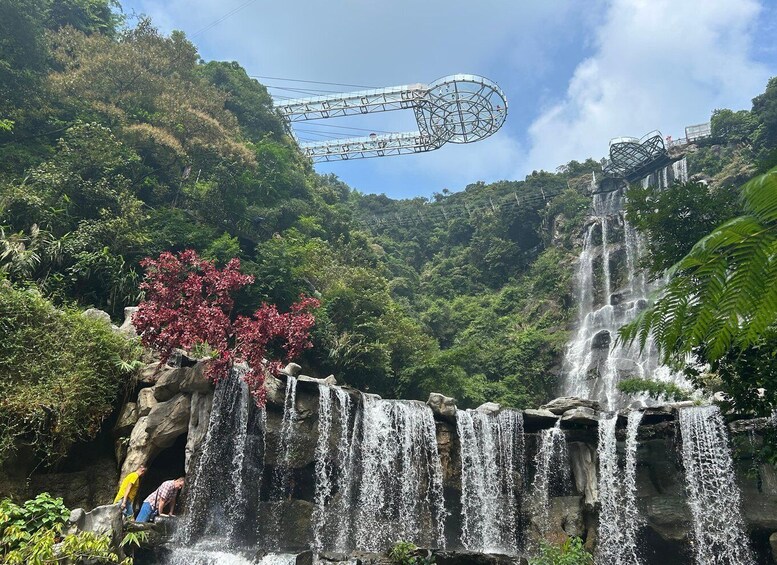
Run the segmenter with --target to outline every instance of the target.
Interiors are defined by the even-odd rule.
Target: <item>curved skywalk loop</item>
[[[653,131],[639,139],[631,137],[619,137],[611,140],[609,146],[609,160],[605,165],[603,171],[605,175],[622,178],[629,182],[645,177],[650,173],[669,164],[672,160],[666,147],[661,132]]]
[[[419,131],[395,133],[300,143],[301,150],[315,162],[354,159],[423,152],[437,149],[446,143],[468,143],[487,138],[502,126],[507,116],[507,99],[497,84],[481,76],[466,74],[458,74],[442,78],[428,85],[416,84],[289,100],[277,102],[276,107],[290,124],[297,122],[396,110],[413,110]]]

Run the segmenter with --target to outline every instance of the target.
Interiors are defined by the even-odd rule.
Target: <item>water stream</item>
[[[662,287],[663,280],[649,281],[639,267],[644,245],[642,238],[626,220],[624,209],[624,196],[622,190],[594,194],[591,214],[585,233],[575,275],[578,303],[577,329],[567,346],[562,369],[565,379],[564,393],[569,395],[599,400],[604,409],[622,408],[626,400],[617,389],[617,384],[622,378],[631,377],[648,378],[683,383],[682,376],[661,365],[657,350],[650,339],[641,353],[637,344],[627,345],[616,339],[620,327],[631,321],[646,307],[649,295]],[[645,179],[643,185],[658,185],[660,189],[666,188],[676,179],[684,182],[688,177],[683,159]]]
[[[642,522],[636,502],[636,476],[637,432],[643,413],[639,411],[631,411],[628,416],[627,431],[625,450],[625,464],[621,467],[618,456],[616,430],[618,419],[617,413],[601,419],[598,426],[599,488],[601,508],[599,516],[598,540],[596,558],[597,565],[640,565],[642,561],[638,547],[637,536]]]
[[[701,406],[680,410],[680,427],[682,438],[682,460],[685,471],[689,506],[691,510],[693,529],[693,546],[697,565],[753,565],[754,560],[750,550],[740,507],[740,494],[736,481],[726,425],[718,406]]]
[[[408,540],[425,547],[445,547],[444,531],[445,512],[442,485],[442,470],[437,446],[435,422],[431,410],[423,403],[415,401],[387,400],[365,397],[362,412],[362,436],[359,448],[360,476],[355,519],[355,547],[366,550],[382,550],[399,540]]]
[[[553,428],[542,430],[539,434],[538,450],[534,460],[535,468],[535,474],[531,490],[531,499],[536,528],[543,537],[551,530],[550,517],[550,499],[552,495],[564,495],[571,484],[571,472],[565,435],[560,427],[560,419]]]
[[[523,417],[519,411],[503,410],[497,416],[480,412],[459,410],[457,414],[457,429],[461,447],[462,501],[462,545],[469,550],[510,554],[518,553],[520,546],[519,514],[524,471]]]

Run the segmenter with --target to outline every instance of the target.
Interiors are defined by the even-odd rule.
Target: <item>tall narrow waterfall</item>
[[[685,470],[689,504],[692,515],[694,540],[693,544],[697,563],[701,565],[719,564],[724,565],[749,565],[754,563],[740,510],[740,494],[737,486],[725,423],[718,407],[714,406],[685,408],[680,411],[680,426],[682,438],[682,459]]]
[[[444,520],[445,514],[442,485],[442,470],[437,446],[435,425],[432,412],[424,403],[413,401],[383,400],[365,396],[362,417],[362,435],[359,449],[360,479],[355,521],[355,547],[366,550],[382,550],[399,540],[408,540],[426,547],[444,547]]]
[[[599,494],[601,505],[599,520],[597,551],[597,565],[638,565],[642,563],[637,544],[637,535],[641,522],[636,502],[636,471],[637,437],[638,428],[642,418],[642,411],[631,411],[628,416],[625,465],[622,469],[618,461],[616,435],[617,413],[608,418],[604,418],[599,421],[599,440],[598,445],[599,467]]]
[[[188,492],[187,511],[178,529],[178,539],[185,545],[196,544],[192,547],[174,549],[169,564],[176,565],[202,563],[243,563],[241,556],[225,552],[230,548],[235,548],[254,536],[253,521],[245,519],[249,507],[255,508],[259,500],[264,453],[264,410],[256,409],[239,368],[216,386],[209,426]]]
[[[266,541],[272,549],[278,549],[280,542],[280,524],[284,501],[291,497],[293,487],[291,461],[293,452],[294,434],[294,423],[296,419],[296,401],[297,379],[289,376],[286,381],[286,388],[283,414],[277,453],[278,458],[269,491],[269,496],[272,510],[267,531]]]
[[[523,418],[520,412],[506,409],[495,416],[475,411],[458,410],[456,418],[461,450],[462,480],[462,543],[465,548],[476,551],[515,554],[520,550],[518,515],[524,471],[523,466]]]
[[[681,377],[660,364],[656,348],[649,343],[641,354],[637,345],[627,346],[617,340],[617,333],[620,327],[633,320],[647,304],[647,296],[659,288],[660,283],[650,283],[638,268],[643,246],[642,238],[626,220],[623,208],[624,197],[622,190],[612,192],[595,194],[593,198],[593,211],[583,237],[583,247],[579,258],[576,275],[576,284],[578,296],[578,314],[577,329],[567,348],[563,365],[566,394],[599,400],[603,407],[620,408],[623,400],[616,386],[622,377],[637,377],[681,381]],[[645,179],[644,183],[656,184],[664,189],[674,180],[687,181],[687,172],[683,159]]]
[[[537,528],[540,534],[545,535],[550,531],[550,498],[552,494],[563,494],[571,482],[571,475],[565,433],[560,429],[560,419],[553,428],[542,430],[539,435],[538,451],[535,457],[535,474],[531,491],[531,496]]]
[[[347,535],[351,528],[351,505],[353,488],[352,479],[353,454],[349,423],[352,410],[352,402],[348,393],[341,388],[319,384],[319,418],[315,470],[316,474],[315,495],[315,508],[313,518],[314,538],[313,549],[317,551],[327,548],[343,551],[348,549]]]

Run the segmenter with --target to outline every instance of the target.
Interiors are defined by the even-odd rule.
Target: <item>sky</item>
[[[438,150],[421,154],[316,164],[318,173],[333,173],[362,193],[384,193],[393,198],[428,197],[445,189],[455,192],[476,181],[520,180],[536,169],[552,171],[569,161],[606,157],[609,139],[621,136],[639,137],[653,130],[682,138],[685,126],[708,121],[714,108],[749,109],[753,97],[763,92],[769,77],[777,75],[777,0],[395,0],[391,2],[372,0],[122,0],[125,14],[146,14],[164,32],[184,30],[206,60],[234,60],[260,79],[274,96],[303,97],[310,94],[287,89],[350,91],[357,88],[294,82],[287,79],[379,87],[429,82],[454,73],[480,74],[499,84],[508,99],[509,113],[505,125],[490,138],[476,143],[444,146]],[[412,112],[402,111],[321,123],[384,131],[408,131],[416,128]],[[309,122],[297,126],[299,137],[317,138],[325,127]]]

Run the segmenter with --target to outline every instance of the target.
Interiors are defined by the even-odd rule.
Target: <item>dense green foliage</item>
[[[539,555],[529,560],[530,565],[593,565],[593,556],[586,551],[580,538],[575,537],[566,539],[563,543],[553,544],[541,541]]]
[[[9,499],[0,500],[0,555],[3,563],[10,565],[45,565],[66,562],[75,564],[86,563],[117,563],[121,560],[110,548],[110,537],[86,532],[63,536],[63,530],[70,512],[61,498],[53,498],[44,492],[18,506]],[[124,560],[123,563],[129,565],[132,560]],[[59,544],[55,551],[55,544]]]
[[[659,190],[654,187],[631,186],[628,190],[626,208],[628,221],[647,237],[647,249],[643,262],[654,275],[660,275],[686,255],[697,241],[723,222],[737,215],[739,211],[737,192],[732,189],[696,182],[689,182],[682,184],[678,183],[665,190]]]
[[[434,556],[424,556],[418,555],[419,549],[414,543],[405,541],[397,541],[389,551],[389,557],[394,565],[430,565],[435,563]]]
[[[0,282],[0,376],[0,461],[24,445],[45,461],[53,462],[66,455],[74,441],[93,438],[104,420],[114,409],[125,387],[129,382],[138,352],[133,343],[114,333],[105,322],[85,317],[75,309],[57,309],[36,291],[14,289],[6,282]]]
[[[303,358],[306,369],[379,394],[423,398],[433,389],[457,397],[460,406],[469,407],[489,399],[517,407],[537,405],[555,394],[560,360],[574,309],[571,275],[582,226],[590,204],[586,194],[592,172],[601,173],[599,162],[569,162],[554,173],[534,172],[524,180],[472,184],[457,192],[404,200],[357,193],[334,177],[317,175],[287,133],[267,91],[236,62],[202,61],[195,46],[180,32],[162,36],[147,19],[124,28],[111,0],[23,1],[0,6],[0,228],[0,272],[17,286],[34,286],[56,305],[98,306],[117,318],[125,306],[139,302],[140,260],[190,248],[221,266],[235,256],[256,282],[238,295],[231,316],[253,312],[264,301],[286,311],[302,293],[320,299],[312,347]],[[689,156],[690,168],[711,178],[711,185],[691,184],[661,193],[648,189],[631,191],[629,215],[648,239],[649,265],[656,274],[684,256],[700,237],[741,210],[732,187],[771,161],[777,132],[777,82],[773,79],[748,111],[717,110],[712,119],[714,137]],[[105,382],[120,388],[123,377],[105,373]]]
[[[674,383],[634,377],[621,380],[617,386],[618,390],[628,395],[646,394],[653,399],[666,402],[689,400],[691,396],[690,391],[680,387]]]
[[[622,329],[621,338],[628,340],[638,339],[643,346],[649,335],[653,336],[667,362],[683,363],[688,354],[694,354],[698,361],[710,363],[724,389],[740,404],[740,408],[766,412],[777,401],[772,384],[776,381],[774,325],[777,321],[777,244],[777,168],[748,182],[741,188],[741,201],[744,214],[718,226],[696,243],[687,255],[672,268],[670,281],[661,297],[631,324]],[[690,366],[686,371],[696,384],[706,384],[707,372]],[[758,388],[766,389],[761,395]]]
[[[144,257],[191,248],[222,265],[235,256],[257,282],[237,297],[234,315],[253,311],[264,301],[286,310],[302,293],[320,298],[313,348],[304,360],[315,373],[333,373],[349,384],[383,394],[423,398],[433,389],[458,397],[462,407],[493,399],[511,405],[534,405],[551,397],[571,309],[570,269],[574,255],[572,238],[588,207],[579,179],[601,169],[597,162],[572,162],[555,173],[533,173],[524,181],[469,185],[463,192],[401,201],[355,192],[333,176],[317,176],[286,132],[265,88],[234,62],[201,61],[194,46],[179,31],[164,37],[145,19],[132,28],[122,28],[105,0],[71,0],[71,8],[56,4],[40,9],[19,2],[2,8],[30,33],[9,33],[0,45],[2,60],[9,61],[18,94],[0,112],[0,268],[15,285],[33,284],[56,303],[99,307],[117,318],[124,307],[139,301],[139,263]],[[373,222],[398,215],[406,220]]]

